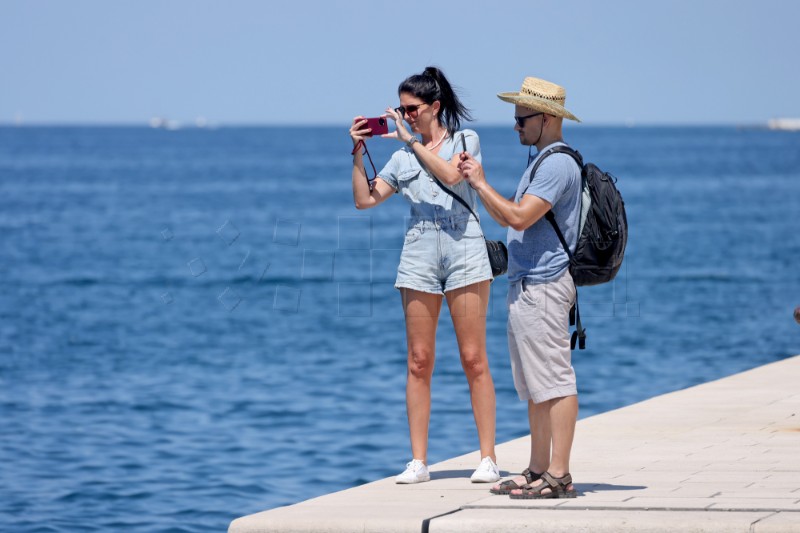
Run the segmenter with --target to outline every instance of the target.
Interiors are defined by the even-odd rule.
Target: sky
[[[437,64],[459,91],[479,124],[509,124],[514,108],[496,98],[496,92],[518,91],[525,76],[537,76],[566,87],[567,108],[588,124],[758,124],[777,117],[800,117],[800,30],[800,2],[789,0],[693,0],[655,1],[601,0],[405,1],[355,0],[341,1],[149,0],[0,0],[0,123],[145,124],[154,115],[189,123],[201,117],[215,124],[349,124],[355,115],[378,116],[388,105],[398,106],[396,88],[403,78]]]

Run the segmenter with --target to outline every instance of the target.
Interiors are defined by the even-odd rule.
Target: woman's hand
[[[366,117],[361,116],[356,116],[353,120],[349,133],[355,147],[359,142],[365,140],[371,136],[371,129],[364,127],[367,123]]]
[[[404,126],[402,118],[399,113],[392,108],[388,107],[384,116],[387,116],[395,121],[395,131],[383,135],[380,137],[400,140],[402,142],[407,143],[412,137],[412,135]]]

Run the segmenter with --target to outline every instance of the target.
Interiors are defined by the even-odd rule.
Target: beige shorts
[[[541,284],[534,284],[523,280],[509,284],[508,303],[508,336],[511,365],[515,387],[521,401],[531,400],[536,403],[577,394],[575,371],[571,365],[571,356],[569,322],[569,312],[575,300],[575,288],[570,272],[566,269],[564,274],[555,281]]]

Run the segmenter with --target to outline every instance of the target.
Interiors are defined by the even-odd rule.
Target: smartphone
[[[380,135],[388,133],[388,120],[384,117],[379,117],[375,118],[367,118],[366,128],[370,128],[372,130],[370,136]]]

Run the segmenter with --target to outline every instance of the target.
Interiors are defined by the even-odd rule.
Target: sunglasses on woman
[[[415,117],[419,110],[419,107],[430,104],[422,103],[423,104],[410,105],[406,106],[402,106],[395,108],[396,113],[397,112],[404,118],[407,114]]]

